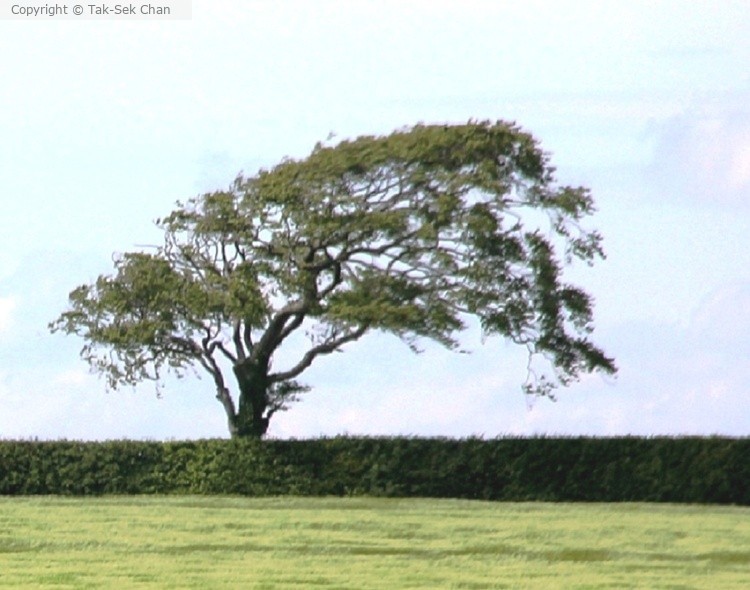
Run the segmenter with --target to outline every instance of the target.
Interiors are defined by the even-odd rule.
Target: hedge
[[[309,440],[206,440],[174,442],[116,441],[102,442],[46,441],[0,441],[0,495],[200,494],[271,495],[360,495],[406,497],[445,497],[505,501],[670,502],[750,505],[750,438],[697,437],[677,438],[511,438],[483,439],[338,437]]]

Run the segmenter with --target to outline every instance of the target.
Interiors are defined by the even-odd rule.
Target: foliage
[[[155,442],[113,441],[104,443],[0,441],[0,495],[52,494],[75,495],[124,494],[224,494],[258,496],[279,495],[356,495],[406,497],[441,497],[508,501],[671,502],[750,504],[750,439],[704,438],[504,438],[494,439],[336,438],[300,441],[238,439],[159,443]]]
[[[383,590],[392,588],[469,589],[512,588],[543,590],[550,588],[689,588],[697,590],[745,590],[750,572],[750,531],[747,508],[635,504],[603,504],[495,503],[426,499],[344,498],[255,498],[202,496],[111,496],[85,499],[50,497],[0,498],[0,568],[4,588],[114,588],[123,589],[174,588],[200,590],[230,588],[294,588]]]
[[[273,415],[306,389],[294,380],[318,357],[337,351],[375,329],[398,335],[416,350],[420,339],[434,340],[454,350],[459,346],[458,336],[472,317],[478,320],[485,334],[504,337],[528,349],[530,361],[525,391],[543,396],[593,370],[615,373],[615,363],[588,339],[592,329],[592,299],[586,292],[562,280],[562,267],[576,258],[590,264],[603,255],[599,233],[584,229],[582,219],[594,212],[594,202],[588,189],[557,185],[549,159],[532,136],[510,123],[472,122],[462,125],[418,125],[381,137],[364,136],[331,147],[319,144],[305,160],[286,160],[251,177],[239,176],[229,190],[206,194],[178,204],[173,213],[157,221],[166,241],[154,253],[126,253],[116,263],[114,276],[102,276],[92,285],[81,286],[70,294],[70,307],[50,327],[85,339],[82,356],[114,386],[159,378],[165,368],[179,373],[198,365],[211,375],[233,435],[263,436]],[[273,356],[293,334],[306,331],[310,344],[294,365],[274,371]],[[227,385],[220,363],[228,361],[240,387],[238,408]],[[546,358],[551,370],[539,372],[532,358]]]

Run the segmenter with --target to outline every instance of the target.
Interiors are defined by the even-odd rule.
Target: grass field
[[[750,589],[750,508],[635,504],[518,504],[439,500],[411,500],[352,498],[297,498],[171,497],[39,498],[0,498],[0,588],[242,588],[385,589],[595,588]]]

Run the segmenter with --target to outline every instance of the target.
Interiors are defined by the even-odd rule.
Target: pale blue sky
[[[170,212],[174,201],[227,185],[241,169],[250,174],[287,156],[301,157],[332,131],[340,138],[387,132],[417,122],[463,122],[471,118],[514,120],[538,137],[552,156],[562,182],[589,185],[600,209],[589,223],[603,232],[608,259],[592,269],[575,266],[568,275],[597,297],[595,340],[617,359],[622,371],[616,380],[592,376],[559,394],[559,402],[527,401],[519,390],[525,376],[524,352],[469,331],[464,342],[475,353],[455,356],[433,345],[417,357],[396,339],[373,334],[313,367],[304,377],[313,389],[300,404],[273,419],[270,434],[279,437],[349,434],[483,435],[516,434],[748,434],[750,430],[750,73],[750,6],[745,2],[538,1],[368,2],[194,0],[192,22],[0,21],[0,438],[180,438],[226,436],[225,419],[208,380],[168,381],[157,400],[152,385],[110,393],[77,356],[80,340],[47,333],[46,324],[65,308],[68,290],[111,269],[111,254],[160,240],[151,220]]]

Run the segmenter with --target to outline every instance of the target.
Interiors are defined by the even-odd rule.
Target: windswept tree
[[[585,229],[581,221],[595,210],[587,188],[557,185],[549,159],[532,136],[509,122],[471,122],[460,125],[418,125],[381,137],[365,136],[333,146],[318,144],[305,160],[288,159],[251,177],[239,176],[228,190],[201,195],[182,204],[156,224],[164,231],[164,244],[152,251],[123,254],[115,263],[115,273],[71,291],[69,309],[50,325],[51,330],[77,334],[86,341],[80,355],[114,387],[160,378],[166,369],[182,375],[191,367],[200,367],[210,375],[233,437],[265,435],[271,418],[306,389],[295,380],[319,357],[336,351],[374,330],[393,333],[414,348],[424,338],[456,350],[459,335],[473,316],[487,336],[498,335],[526,348],[530,359],[545,359],[546,371],[531,370],[523,387],[527,394],[547,395],[590,371],[616,372],[614,361],[588,339],[592,329],[592,299],[585,291],[562,281],[562,267],[577,258],[590,264],[603,255],[599,233]],[[273,367],[274,356],[298,331],[307,335],[310,341],[296,361],[285,367]],[[238,391],[231,393],[227,368],[231,367]]]

